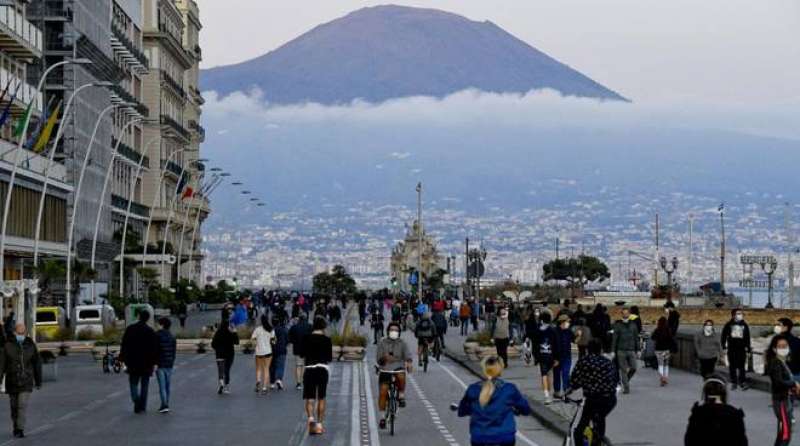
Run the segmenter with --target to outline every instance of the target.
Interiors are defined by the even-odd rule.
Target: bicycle
[[[391,378],[389,382],[388,398],[385,415],[385,418],[390,435],[393,436],[395,431],[395,421],[399,404],[399,390],[396,384],[396,375],[405,374],[405,370],[400,369],[392,371],[382,370],[377,366],[374,367],[378,375],[383,374],[391,375]]]
[[[433,349],[433,355],[437,362],[441,362],[442,347],[442,343],[439,337],[434,338]]]
[[[422,352],[421,351],[422,356],[421,360],[422,364],[423,372],[427,372],[429,361],[429,354],[431,347],[431,341],[427,338],[423,341]]]
[[[521,356],[525,365],[530,366],[533,361],[533,347],[531,339],[526,337],[522,345],[522,349]]]
[[[584,432],[584,442],[579,445],[574,444],[574,434],[583,412],[585,404],[585,399],[578,399],[580,400],[573,399],[568,396],[565,396],[563,402],[570,404],[574,404],[578,406],[577,410],[573,416],[568,429],[567,435],[562,444],[564,446],[587,446],[592,444],[594,431],[592,427],[593,421],[590,421]]]
[[[101,362],[103,372],[107,374],[111,373],[112,369],[116,373],[121,373],[121,364],[114,352],[110,351],[110,343],[105,343],[106,350]]]

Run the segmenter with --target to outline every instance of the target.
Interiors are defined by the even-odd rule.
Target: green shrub
[[[491,334],[486,330],[482,330],[484,331],[474,332],[466,338],[466,342],[476,342],[483,347],[487,347],[492,345],[492,339]]]
[[[100,342],[105,344],[114,345],[121,343],[122,334],[121,330],[115,327],[110,327],[105,329],[103,335],[97,340]]]
[[[94,330],[87,328],[81,330],[77,332],[76,339],[79,341],[88,341],[97,340],[103,337],[98,333]]]

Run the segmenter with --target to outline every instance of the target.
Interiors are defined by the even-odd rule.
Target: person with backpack
[[[448,324],[443,312],[434,312],[431,319],[435,326],[438,340],[442,349],[446,348],[445,343],[445,336],[448,328]]]
[[[553,387],[553,369],[559,365],[558,359],[560,356],[558,337],[555,328],[551,326],[551,316],[550,312],[542,312],[539,317],[540,325],[538,332],[535,336],[534,357],[539,366],[544,396],[544,404],[548,405],[552,403]]]
[[[218,328],[213,336],[211,345],[215,352],[219,384],[217,394],[230,394],[230,373],[235,355],[235,345],[239,345],[239,337],[234,327],[228,317],[228,313],[224,312],[223,317]]]
[[[655,344],[655,350],[658,363],[658,371],[660,379],[660,385],[663,387],[668,385],[670,361],[671,354],[677,351],[677,347],[676,342],[667,321],[667,317],[661,317],[658,321],[657,326],[651,337]]]
[[[723,351],[727,350],[727,355],[731,385],[731,389],[736,390],[738,386],[743,390],[747,390],[746,383],[746,367],[747,355],[752,353],[751,341],[749,325],[745,322],[743,310],[739,309],[735,309],[731,311],[731,320],[727,322],[723,329],[721,336],[721,347]]]
[[[749,446],[745,428],[744,412],[728,404],[727,384],[720,377],[709,377],[704,383],[702,393],[702,403],[695,403],[692,409],[684,439],[684,446],[707,446],[716,444],[730,446]]]
[[[507,446],[515,444],[516,429],[515,416],[528,416],[532,412],[527,400],[515,385],[500,379],[505,366],[501,358],[491,356],[484,359],[481,364],[484,379],[469,386],[466,391],[458,406],[458,417],[470,416],[470,441],[473,446]]]
[[[303,351],[304,343],[305,338],[311,333],[311,326],[307,321],[307,315],[302,312],[293,326],[289,329],[288,340],[292,345],[293,354],[295,363],[295,380],[296,384],[295,388],[298,390],[302,388],[302,384],[305,361],[304,359],[305,355]]]
[[[171,379],[177,351],[177,345],[175,337],[170,333],[171,323],[170,318],[162,317],[159,321],[160,329],[156,333],[158,340],[158,357],[156,375],[158,382],[161,402],[160,413],[169,413],[170,409],[169,405],[171,386]]]
[[[630,381],[636,372],[637,368],[637,353],[639,350],[639,334],[637,326],[630,318],[630,311],[626,308],[622,308],[622,319],[616,322],[613,328],[613,333],[611,346],[617,361],[617,364],[621,378],[624,394],[630,393]]]
[[[423,355],[422,357],[423,348],[427,346],[429,347],[437,336],[437,332],[436,327],[431,319],[430,313],[425,313],[421,316],[421,320],[417,324],[414,331],[415,335],[418,340],[418,358],[420,368],[423,364]]]

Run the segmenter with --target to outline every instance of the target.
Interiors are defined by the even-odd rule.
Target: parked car
[[[74,312],[73,321],[74,330],[76,335],[81,333],[90,332],[94,334],[102,334],[105,330],[114,326],[116,316],[113,308],[108,305],[80,305],[75,307]]]
[[[63,308],[59,307],[39,307],[36,311],[36,333],[44,339],[51,339],[55,338],[61,328],[65,327],[65,312]]]

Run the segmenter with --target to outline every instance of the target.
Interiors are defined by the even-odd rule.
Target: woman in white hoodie
[[[251,340],[255,340],[255,354],[256,384],[255,391],[266,394],[268,390],[270,378],[269,373],[270,363],[272,359],[272,346],[276,340],[274,330],[269,321],[267,315],[261,315],[261,325],[254,330],[251,336]]]

